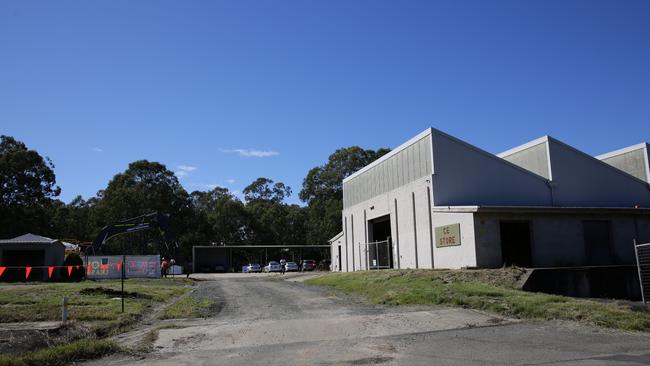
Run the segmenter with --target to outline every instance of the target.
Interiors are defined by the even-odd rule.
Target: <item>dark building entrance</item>
[[[13,267],[38,266],[45,266],[45,250],[5,250],[3,253],[2,262],[2,266]],[[3,280],[8,281],[25,281],[25,271],[23,268],[19,269],[15,268],[8,268],[3,276]],[[33,268],[29,278],[31,280],[42,280],[43,274],[43,269],[39,268]]]
[[[390,215],[387,215],[368,221],[368,227],[367,260],[367,268],[372,269],[384,269],[393,268],[393,257],[391,239],[391,228]]]
[[[337,267],[339,271],[342,271],[342,250],[341,245],[338,245],[338,267]]]
[[[529,222],[501,222],[500,227],[501,241],[502,257],[504,265],[512,265],[524,267],[532,267],[531,248],[531,235]]]
[[[611,245],[611,228],[610,221],[598,220],[589,220],[583,222],[583,231],[587,265],[604,265],[615,264],[613,259]]]

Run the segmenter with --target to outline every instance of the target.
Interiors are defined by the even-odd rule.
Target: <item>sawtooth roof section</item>
[[[552,183],[554,205],[569,207],[575,206],[596,207],[632,207],[636,205],[650,207],[650,188],[647,183],[550,136],[545,136],[497,155],[535,173],[547,177]],[[548,170],[543,169],[544,161],[548,162]]]
[[[546,206],[551,205],[551,199],[550,191],[545,178],[450,135],[432,128],[433,162],[433,180],[432,185],[434,206],[461,205],[487,205]]]
[[[526,169],[547,179],[552,179],[552,175],[548,151],[548,136],[544,136],[496,155],[499,157],[510,162]]]
[[[614,151],[597,156],[596,158],[639,179],[643,180],[648,183],[650,183],[650,145],[645,142]]]

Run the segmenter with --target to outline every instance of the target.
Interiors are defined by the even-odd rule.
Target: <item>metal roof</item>
[[[618,207],[572,207],[550,206],[495,206],[486,205],[482,206],[436,206],[432,207],[432,213],[446,213],[453,212],[457,213],[478,212],[522,213],[532,213],[536,212],[541,213],[578,213],[601,214],[629,214],[646,215],[650,214],[650,208]]]
[[[277,248],[281,249],[286,248],[330,248],[330,245],[230,245],[220,246],[214,245],[216,246],[193,246],[193,248],[217,248],[215,249],[223,248],[227,249],[258,248]]]
[[[427,128],[427,129],[395,148],[386,154],[367,165],[362,168],[349,176],[343,179],[344,183],[358,176],[367,171],[373,167],[385,161],[416,142],[432,134],[434,129],[432,128]]]
[[[330,242],[330,243],[334,241],[343,236],[344,232],[342,231],[340,232],[328,241]]]
[[[28,244],[41,243],[46,244],[50,244],[54,243],[59,242],[59,240],[46,237],[29,233],[13,238],[9,239],[0,240],[0,244],[22,244],[20,243]]]

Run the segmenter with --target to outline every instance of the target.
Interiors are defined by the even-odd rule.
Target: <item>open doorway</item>
[[[386,215],[368,221],[367,265],[369,269],[384,269],[393,268],[393,257],[391,239],[391,228],[390,215]]]
[[[611,224],[609,221],[601,220],[588,220],[583,222],[583,232],[586,256],[586,265],[601,265],[614,264],[613,260],[611,244]]]
[[[531,244],[531,235],[529,222],[523,222],[500,222],[501,243],[503,265],[513,265],[523,267],[532,267]]]
[[[338,245],[338,271],[342,271],[342,250],[341,245]]]

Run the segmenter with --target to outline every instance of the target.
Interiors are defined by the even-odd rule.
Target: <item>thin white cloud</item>
[[[279,155],[279,152],[271,150],[248,149],[223,149],[220,151],[227,153],[236,153],[243,157],[256,157],[261,158],[274,156]]]
[[[191,172],[197,170],[198,168],[194,166],[184,165],[179,165],[177,168],[182,171]]]
[[[102,151],[103,153],[103,149],[98,147],[94,147],[92,150],[95,152],[101,153]]]
[[[197,170],[198,168],[194,166],[184,165],[179,165],[176,170],[175,173],[178,178],[182,178],[187,176],[190,172]]]
[[[217,184],[208,184],[204,183],[189,182],[183,184],[189,187],[195,187],[201,190],[210,190],[214,189],[218,187],[224,188],[226,188],[221,185]]]
[[[229,179],[228,178],[227,183],[232,184],[233,184],[237,181],[234,179]]]

